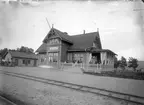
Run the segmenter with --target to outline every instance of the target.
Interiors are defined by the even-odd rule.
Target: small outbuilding
[[[3,60],[8,63],[11,64],[13,64],[15,66],[37,66],[37,60],[38,60],[36,55],[34,53],[30,53],[15,51],[7,51],[5,55],[3,56]]]

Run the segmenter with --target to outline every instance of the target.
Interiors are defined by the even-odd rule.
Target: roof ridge
[[[68,32],[64,32],[59,30],[55,28],[52,28],[57,31],[58,31],[68,36],[71,36],[69,34],[65,34],[66,33]]]
[[[62,33],[63,33],[63,32],[55,28],[52,29],[58,31]]]
[[[69,41],[67,42],[74,43],[69,39],[70,37],[70,35],[66,34],[64,33],[66,32],[59,31],[59,30],[54,28],[54,30],[59,36],[61,38],[64,40]]]
[[[100,33],[98,32],[88,32],[90,33],[81,34],[69,35],[70,36],[77,36],[90,34],[96,33]]]
[[[15,51],[9,50],[9,52],[15,52],[27,54],[34,54],[36,53],[27,52]]]

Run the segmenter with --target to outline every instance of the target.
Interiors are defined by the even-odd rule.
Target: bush
[[[127,63],[126,58],[125,59],[122,55],[120,62],[119,60],[119,66],[124,72],[126,65],[127,67]]]
[[[133,68],[134,71],[136,71],[136,69],[138,66],[138,60],[136,58],[130,57],[128,63],[129,65],[128,66],[129,68]]]

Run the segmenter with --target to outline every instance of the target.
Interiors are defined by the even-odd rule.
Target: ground
[[[0,91],[1,91],[10,95],[22,101],[26,102],[26,105],[127,105],[127,103],[122,101],[113,99],[106,97],[93,94],[87,93],[82,92],[69,89],[62,87],[55,86],[53,85],[49,85],[41,83],[23,79],[15,77],[8,76],[3,74],[0,74]],[[12,71],[13,72],[18,70],[20,72],[31,74],[38,75],[38,71],[36,70],[43,70],[43,73],[52,73],[52,75],[57,72],[57,74],[62,73],[59,71],[50,71],[46,72],[47,69],[35,68],[5,68],[4,70]],[[82,74],[77,74],[79,75],[84,75]],[[71,75],[71,74],[72,73],[68,74]],[[72,74],[75,75],[77,75],[76,74]],[[44,76],[46,76],[47,75],[43,75]],[[42,74],[40,75],[41,76],[42,76]],[[68,75],[67,77],[69,77]],[[72,78],[71,79],[72,81]]]
[[[27,104],[36,105],[125,105],[125,104],[117,100],[113,100],[106,97],[98,96],[93,94],[85,93],[80,92],[64,88],[51,85],[47,85],[45,84],[32,81],[20,79],[20,78],[13,77],[1,75],[0,76],[4,81],[1,85],[2,85],[1,90],[2,91],[9,94],[13,95],[13,97],[15,97],[25,102],[27,102]]]

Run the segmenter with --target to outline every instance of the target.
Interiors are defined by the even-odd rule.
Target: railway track
[[[59,86],[67,88],[72,89],[79,91],[86,92],[99,95],[105,96],[116,99],[122,100],[127,102],[128,103],[135,103],[137,105],[144,105],[144,97],[142,97],[134,95],[127,94],[123,93],[117,92],[112,91],[98,88],[86,86],[76,84],[64,82],[55,80],[48,79],[40,77],[27,75],[25,74],[11,72],[0,70],[0,73],[3,74],[15,77],[26,79],[39,82],[43,83],[48,84]]]
[[[5,98],[1,96],[0,97],[0,105],[16,105],[16,104]]]

